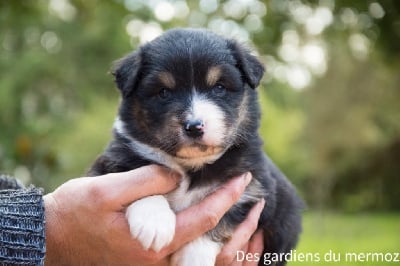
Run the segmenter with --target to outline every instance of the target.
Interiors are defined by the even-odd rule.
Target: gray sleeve
[[[43,190],[32,187],[15,189],[21,185],[16,181],[0,175],[0,187],[4,188],[0,192],[0,265],[43,265],[45,253],[45,223],[43,197]],[[7,182],[8,186],[2,186]]]

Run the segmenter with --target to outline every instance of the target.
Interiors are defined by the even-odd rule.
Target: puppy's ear
[[[137,85],[139,78],[140,71],[141,65],[141,54],[140,50],[139,50],[132,53],[121,59],[116,61],[111,71],[115,78],[115,82],[123,97],[127,97],[133,90]]]
[[[260,62],[255,56],[251,55],[249,51],[245,48],[240,45],[234,40],[228,40],[228,46],[237,62],[237,66],[242,73],[244,77],[246,82],[250,85],[250,87],[254,89],[258,86],[263,75],[265,70],[263,66]]]

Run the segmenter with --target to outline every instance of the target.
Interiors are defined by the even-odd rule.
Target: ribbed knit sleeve
[[[0,190],[0,265],[43,265],[45,252],[45,234],[44,207],[42,195],[43,191],[37,188],[31,187],[28,188]],[[6,179],[0,176],[0,183]]]

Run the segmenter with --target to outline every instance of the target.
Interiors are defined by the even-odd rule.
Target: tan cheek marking
[[[214,66],[210,68],[207,74],[206,79],[207,85],[211,87],[211,86],[215,85],[220,78],[221,76],[221,68],[218,66]]]
[[[166,87],[170,89],[174,88],[176,84],[175,80],[173,76],[170,72],[162,72],[158,74],[158,76],[160,80]]]

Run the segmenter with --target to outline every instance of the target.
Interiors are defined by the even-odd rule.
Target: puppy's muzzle
[[[194,119],[196,120],[189,120],[185,122],[184,126],[184,130],[187,136],[191,138],[199,138],[203,136],[204,132],[204,123],[203,121],[199,119]]]

